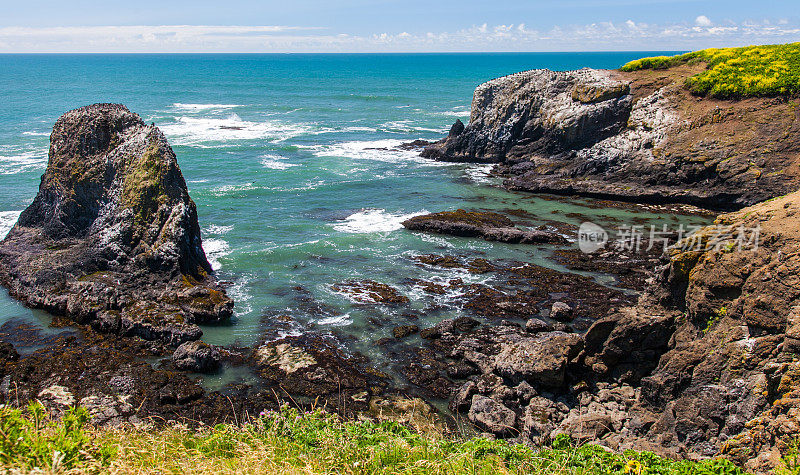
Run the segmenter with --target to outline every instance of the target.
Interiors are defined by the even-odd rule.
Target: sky
[[[205,52],[277,53],[294,52],[486,52],[694,50],[703,48],[800,41],[800,0],[724,1],[694,0],[398,0],[258,0],[141,0],[120,2],[112,0],[0,0],[0,53],[65,52],[124,52],[128,53]]]

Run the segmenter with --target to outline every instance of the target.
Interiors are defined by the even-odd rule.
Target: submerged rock
[[[203,251],[196,207],[190,197],[174,153],[159,128],[145,124],[139,116],[119,104],[96,104],[68,112],[59,118],[53,129],[47,168],[42,178],[38,194],[0,245],[0,280],[15,297],[34,307],[68,317],[81,324],[90,324],[99,331],[135,336],[177,344],[199,338],[202,333],[196,324],[224,321],[232,315],[233,302],[210,275],[211,268]]]
[[[501,214],[483,211],[468,211],[460,209],[455,211],[448,211],[428,214],[414,217],[407,220],[402,223],[405,228],[414,231],[420,231],[466,237],[480,237],[490,241],[495,241],[511,243],[566,243],[566,239],[557,234],[539,230],[524,230],[516,227],[512,220]]]

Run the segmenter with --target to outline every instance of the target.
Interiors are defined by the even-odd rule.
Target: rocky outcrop
[[[800,433],[800,382],[800,359],[797,352],[797,324],[800,302],[800,193],[795,193],[718,218],[716,223],[673,246],[656,282],[636,307],[627,309],[613,317],[596,322],[586,335],[584,361],[595,373],[640,385],[640,396],[629,409],[623,426],[630,429],[628,436],[656,442],[668,449],[708,456],[722,453],[753,470],[761,471],[774,466]]]
[[[525,328],[511,321],[458,332],[443,322],[431,343],[456,361],[449,376],[464,380],[453,385],[450,408],[465,415],[482,430],[533,445],[547,443],[559,434],[568,434],[578,441],[596,443],[618,450],[633,448],[678,457],[726,456],[754,471],[763,472],[775,466],[800,434],[800,245],[800,191],[740,211],[719,216],[715,223],[677,242],[666,254],[652,281],[636,305],[601,313],[582,336],[559,321],[548,323],[532,314]],[[555,301],[550,307],[551,314],[567,311],[564,305]],[[566,331],[553,331],[558,324]]]
[[[424,149],[423,155],[438,160],[498,163],[509,176],[505,186],[517,190],[571,195],[575,194],[645,202],[678,202],[720,209],[736,209],[796,190],[800,185],[800,144],[792,138],[800,135],[800,110],[782,98],[755,98],[733,101],[694,97],[682,86],[685,79],[703,67],[686,65],[666,70],[628,72],[584,69],[577,71],[534,70],[496,79],[475,89],[470,120],[466,126],[455,124],[446,138]]]
[[[202,336],[198,324],[221,322],[231,317],[233,303],[210,275],[211,269],[203,250],[195,205],[189,195],[175,155],[158,127],[146,125],[139,116],[118,104],[97,104],[68,112],[58,119],[52,132],[48,165],[33,203],[22,213],[17,223],[0,245],[0,279],[13,296],[30,305],[93,327],[97,330],[178,344]]]
[[[430,232],[434,233],[465,237],[479,237],[491,241],[528,244],[539,243],[564,243],[568,241],[562,236],[552,232],[535,229],[526,230],[516,227],[513,221],[507,217],[497,213],[485,211],[468,211],[460,209],[453,211],[447,211],[416,216],[407,220],[402,223],[405,228],[414,231]]]

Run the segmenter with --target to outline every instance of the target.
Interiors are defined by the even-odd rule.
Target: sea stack
[[[190,197],[175,154],[162,132],[120,104],[96,104],[67,112],[56,121],[51,137],[48,165],[42,178],[38,194],[0,245],[0,282],[7,287],[12,295],[27,304],[93,327],[99,331],[162,341],[175,345],[203,335],[197,324],[222,322],[232,315],[233,302],[210,274],[211,268],[203,251],[196,207]]]

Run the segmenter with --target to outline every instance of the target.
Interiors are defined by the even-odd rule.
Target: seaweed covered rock
[[[190,197],[175,155],[161,131],[155,126],[145,124],[139,116],[119,104],[96,104],[68,112],[58,119],[52,131],[48,165],[42,178],[38,194],[0,245],[0,280],[14,296],[32,307],[41,308],[104,332],[133,335],[174,344],[199,338],[202,333],[197,324],[223,321],[231,317],[233,302],[210,275],[211,269],[202,247],[196,207]]]
[[[516,227],[513,221],[507,217],[497,213],[485,211],[470,211],[460,209],[453,211],[446,211],[416,216],[407,220],[402,223],[404,227],[410,230],[437,233],[465,237],[480,237],[487,240],[511,243],[565,243],[566,239],[562,236],[555,233],[535,229],[527,230]]]

